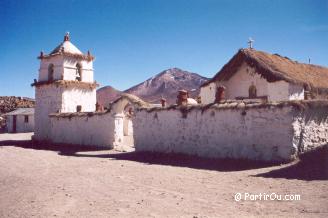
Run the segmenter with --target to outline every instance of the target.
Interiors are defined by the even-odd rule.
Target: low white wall
[[[324,145],[328,145],[328,107],[324,107],[317,105],[310,108],[295,116],[293,124],[294,132],[294,140],[293,142],[295,146],[297,146],[300,152],[306,152],[314,149],[317,147]]]
[[[94,112],[92,116],[88,116],[86,112],[83,114],[70,116],[60,115],[50,115],[51,127],[51,141],[55,143],[75,144],[82,145],[91,145],[112,147],[115,139],[114,134],[115,127],[114,122],[113,116],[109,113],[95,113]]]
[[[245,110],[240,108],[219,108],[215,105],[206,109],[203,107],[195,108],[186,113],[182,113],[179,109],[164,109],[149,111],[145,109],[138,111],[134,120],[134,138],[136,151],[171,152],[202,156],[202,157],[246,159],[269,161],[288,161],[294,159],[298,154],[299,146],[303,143],[307,144],[311,139],[305,140],[305,134],[315,138],[319,126],[322,132],[321,142],[312,146],[318,146],[327,143],[327,137],[328,125],[327,121],[320,126],[315,124],[307,126],[313,119],[305,123],[305,118],[292,106],[285,106],[279,107],[273,106],[261,108],[252,107]],[[298,128],[302,129],[303,137],[296,137],[300,136]],[[300,125],[293,125],[296,121]]]

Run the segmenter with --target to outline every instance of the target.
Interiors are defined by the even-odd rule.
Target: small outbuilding
[[[34,130],[34,108],[19,108],[15,110],[4,115],[6,118],[6,123],[7,131],[10,133],[14,133],[33,132]]]
[[[210,80],[201,86],[200,96],[203,104],[213,103],[215,101],[219,87],[225,87],[225,98],[241,100],[246,99],[261,99],[267,101],[281,101],[292,100],[315,99],[328,99],[328,68],[316,65],[300,63],[277,54],[270,54],[266,52],[256,50],[252,48],[247,49],[240,49],[224,67]]]

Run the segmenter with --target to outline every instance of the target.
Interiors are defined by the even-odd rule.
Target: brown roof
[[[300,63],[296,61],[291,60],[287,57],[283,57],[277,54],[270,54],[262,51],[258,51],[253,49],[240,49],[226,65],[210,80],[201,86],[205,86],[212,82],[217,81],[226,81],[232,77],[238,70],[241,65],[245,62],[250,66],[255,68],[257,73],[259,74],[269,82],[273,82],[283,80],[294,84],[307,85],[312,88],[323,89],[328,89],[328,68],[316,65]]]

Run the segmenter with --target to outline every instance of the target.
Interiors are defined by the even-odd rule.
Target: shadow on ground
[[[54,151],[61,155],[66,155],[71,156],[78,152],[96,151],[105,150],[109,150],[111,149],[101,147],[89,146],[69,145],[58,145],[50,143],[38,143],[31,140],[6,140],[4,141],[0,141],[0,146],[11,146],[25,148],[27,149],[44,150]]]
[[[137,152],[115,153],[112,152],[107,154],[101,153],[86,153],[91,151],[110,150],[108,149],[99,147],[91,146],[65,145],[44,144],[36,143],[32,141],[17,141],[9,140],[7,141],[0,141],[0,146],[12,146],[30,149],[55,151],[60,155],[79,157],[104,158],[115,160],[122,160],[133,161],[147,164],[164,165],[202,169],[220,171],[238,171],[262,168],[273,166],[273,163],[266,163],[257,161],[225,159],[211,159],[172,153],[168,154],[147,152]]]
[[[227,172],[234,171],[239,171],[269,167],[277,165],[273,163],[266,163],[258,161],[225,159],[211,159],[185,155],[181,154],[168,154],[145,152],[110,153],[106,154],[102,153],[86,153],[91,151],[110,150],[105,148],[90,146],[65,145],[43,144],[35,143],[31,141],[10,141],[0,141],[0,146],[15,146],[30,149],[55,151],[60,155],[78,157],[105,158],[115,160],[122,160],[133,161],[148,164],[163,165],[183,167]],[[306,180],[328,180],[328,145],[314,151],[303,154],[300,159],[291,164],[281,166],[281,168],[264,173],[255,175],[255,177],[274,178],[280,178]]]
[[[299,159],[295,164],[279,169],[270,171],[270,172],[255,175],[256,177],[275,178],[295,179],[308,181],[315,180],[328,180],[328,145],[325,146],[316,150],[302,154]]]

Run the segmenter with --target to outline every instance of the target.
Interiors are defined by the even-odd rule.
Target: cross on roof
[[[253,44],[254,40],[250,37],[249,36],[249,41],[248,42],[250,50],[251,49],[253,48]]]

